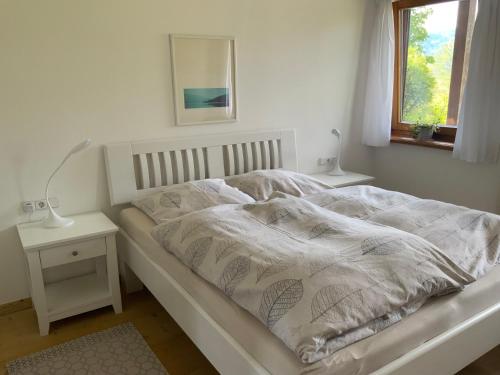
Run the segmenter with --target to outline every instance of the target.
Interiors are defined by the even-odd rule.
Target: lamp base
[[[56,212],[49,208],[49,214],[48,216],[43,222],[44,227],[51,228],[57,228],[66,227],[70,226],[74,224],[74,220],[70,218],[66,218],[59,216]]]
[[[328,171],[328,175],[335,176],[342,176],[346,174],[341,168],[339,164],[337,163],[333,169],[329,172]]]
[[[344,171],[340,170],[334,170],[329,172],[326,174],[333,176],[342,176],[346,174]]]

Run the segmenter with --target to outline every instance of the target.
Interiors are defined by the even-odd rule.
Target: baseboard
[[[24,310],[29,309],[33,307],[31,298],[28,298],[24,299],[0,305],[0,316],[4,316],[7,315]]]

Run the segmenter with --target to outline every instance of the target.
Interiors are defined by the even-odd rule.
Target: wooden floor
[[[167,370],[170,375],[205,375],[217,374],[217,372],[156,300],[147,292],[139,292],[124,297],[124,312],[116,316],[111,307],[101,309],[74,317],[65,319],[51,324],[50,335],[43,337],[39,336],[37,323],[33,309],[20,303],[17,308],[10,310],[0,310],[0,374],[6,374],[5,367],[7,362],[18,357],[42,350],[54,345],[126,322],[132,322],[141,333],[151,348],[156,354]],[[460,375],[487,375],[500,374],[500,345],[460,372]]]
[[[0,374],[6,374],[5,366],[8,361],[84,335],[92,333],[126,322],[132,322],[142,335],[168,371],[170,375],[206,375],[218,373],[156,300],[147,292],[138,292],[126,296],[123,301],[123,313],[115,315],[111,306],[52,323],[50,329],[50,335],[43,337],[39,336],[35,313],[31,308],[0,316]]]

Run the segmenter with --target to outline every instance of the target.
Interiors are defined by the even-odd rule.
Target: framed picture
[[[176,120],[177,126],[230,122],[237,121],[236,78],[236,65],[235,42],[234,37],[220,36],[207,36],[171,34],[170,39],[172,66],[174,101]]]

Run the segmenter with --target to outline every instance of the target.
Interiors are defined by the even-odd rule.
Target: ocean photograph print
[[[237,120],[235,43],[234,37],[220,36],[207,36],[171,34],[170,39],[172,66],[174,101],[176,120],[177,126],[233,122]]]

